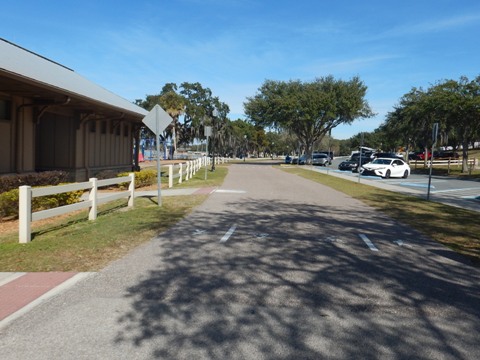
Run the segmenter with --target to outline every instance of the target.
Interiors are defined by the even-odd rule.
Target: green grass
[[[137,198],[133,209],[127,208],[125,199],[106,204],[100,208],[97,220],[89,222],[87,210],[77,212],[71,215],[51,219],[42,225],[32,223],[32,242],[25,244],[18,244],[18,231],[12,231],[0,235],[0,272],[76,271],[96,271],[104,267],[110,262],[123,256],[138,245],[146,242],[175,224],[206,199],[206,195],[163,197],[161,208],[157,203],[156,198]],[[207,171],[208,180],[204,181],[204,172],[199,172],[190,180],[174,187],[212,187],[221,185],[228,170],[226,166],[219,164],[214,172]]]
[[[111,261],[119,258],[135,247],[149,240],[153,237],[171,227],[205,199],[206,195],[190,196],[168,197],[162,200],[162,206],[146,198],[139,198],[135,200],[135,208],[127,209],[124,201],[113,202],[101,210],[100,215],[95,221],[88,221],[86,212],[77,213],[65,220],[35,228],[32,234],[32,242],[25,244],[18,244],[18,233],[14,232],[6,236],[0,237],[0,271],[14,272],[19,271],[95,271],[101,269]]]
[[[69,216],[51,220],[46,224],[39,226],[33,223],[31,244],[18,244],[18,231],[13,231],[0,235],[0,271],[97,271],[112,261],[121,257],[137,246],[148,241],[152,238],[175,224],[206,199],[206,195],[191,196],[164,197],[160,208],[155,199],[137,198],[133,209],[128,209],[125,201],[112,202],[101,207],[97,221],[87,221],[87,211],[81,211]],[[380,210],[395,219],[411,226],[422,233],[473,259],[476,264],[480,264],[480,223],[478,219],[478,213],[384,190],[295,167],[284,168],[284,170],[326,185],[344,193]],[[207,171],[208,180],[204,181],[204,170],[199,172],[189,181],[182,183],[181,187],[209,187],[221,185],[228,170],[228,166],[218,165],[215,172]],[[385,201],[379,202],[379,196]]]
[[[207,180],[205,180],[205,168],[201,168],[192,178],[187,181],[183,181],[182,184],[178,184],[178,179],[174,179],[174,184],[173,188],[184,188],[207,187],[215,187],[221,185],[228,171],[228,164],[215,165],[215,171],[211,171],[211,166],[208,167],[207,172]]]
[[[470,258],[476,265],[480,265],[480,225],[479,216],[477,212],[428,201],[420,198],[384,190],[378,188],[299,168],[282,168],[283,170],[323,184],[359,200],[381,211],[396,220],[409,225],[421,233]],[[379,197],[383,201],[378,201]]]

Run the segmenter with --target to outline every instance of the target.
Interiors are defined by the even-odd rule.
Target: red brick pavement
[[[0,287],[0,321],[14,313],[62,283],[76,275],[78,273],[72,272],[39,272],[35,273],[27,273],[1,286]]]

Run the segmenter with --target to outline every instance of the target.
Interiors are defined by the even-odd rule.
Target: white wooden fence
[[[60,215],[82,209],[89,208],[89,213],[88,220],[95,220],[97,217],[97,210],[99,205],[112,201],[128,197],[128,206],[133,208],[134,202],[135,176],[133,172],[127,176],[101,180],[93,178],[86,182],[55,186],[35,188],[28,186],[19,186],[19,243],[27,243],[31,241],[31,222],[48,218]],[[31,213],[32,198],[80,190],[89,190],[88,200],[77,203]],[[177,177],[179,184],[192,178],[203,166],[207,166],[211,164],[211,159],[208,157],[204,157],[174,165],[167,165],[169,169],[169,188],[173,187],[173,180]],[[129,183],[128,191],[119,191],[107,194],[102,194],[102,197],[98,197],[98,188],[119,184],[121,183]],[[215,159],[215,164],[225,163],[228,159],[220,157]]]
[[[31,241],[31,222],[60,215],[85,208],[89,208],[89,220],[95,220],[97,217],[97,211],[98,205],[119,199],[128,197],[128,206],[133,208],[134,202],[135,176],[133,172],[127,176],[109,179],[100,180],[93,178],[86,182],[77,183],[65,185],[35,188],[28,186],[19,186],[19,243],[27,243]],[[55,208],[39,211],[32,213],[31,208],[32,198],[80,190],[89,190],[88,200],[82,201],[78,203],[62,206]],[[98,188],[112,185],[120,183],[129,183],[128,191],[121,191],[106,195],[98,198]]]
[[[174,186],[174,179],[178,179],[178,184],[180,184],[184,181],[188,181],[190,179],[204,166],[209,166],[212,160],[208,157],[203,157],[197,159],[180,163],[173,165],[167,165],[168,169],[168,176],[169,182],[168,187],[171,188]],[[222,164],[228,161],[228,159],[223,157],[215,157],[215,164]]]
[[[445,160],[439,160],[427,161],[426,168],[431,166],[434,168],[439,166],[444,168],[446,165],[449,171],[452,166],[461,167],[462,165],[462,159],[449,159]],[[469,169],[474,170],[479,167],[478,159],[472,158],[467,160],[467,164]],[[425,160],[413,160],[415,161],[410,161],[410,165],[416,167],[414,168],[421,167],[425,167]]]

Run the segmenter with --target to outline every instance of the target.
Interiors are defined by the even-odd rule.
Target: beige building
[[[0,174],[18,174],[38,171],[55,170],[63,170],[69,172],[73,181],[83,181],[105,170],[130,171],[134,163],[134,140],[138,145],[138,133],[147,111],[87,80],[70,69],[0,38]]]

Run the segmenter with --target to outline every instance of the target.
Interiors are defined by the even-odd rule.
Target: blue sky
[[[199,82],[230,106],[232,121],[242,116],[245,97],[253,96],[266,79],[311,81],[318,77],[331,75],[344,81],[358,75],[368,87],[367,99],[377,116],[333,129],[332,136],[343,140],[363,131],[373,131],[403,95],[413,87],[427,87],[442,79],[457,79],[463,75],[472,78],[480,75],[480,0],[338,0],[334,1],[314,0],[187,0],[137,1],[107,0],[57,1],[17,0],[3,3],[0,15],[0,37],[19,45],[71,68],[84,77],[129,100],[144,99],[147,94],[157,94],[165,83]]]

